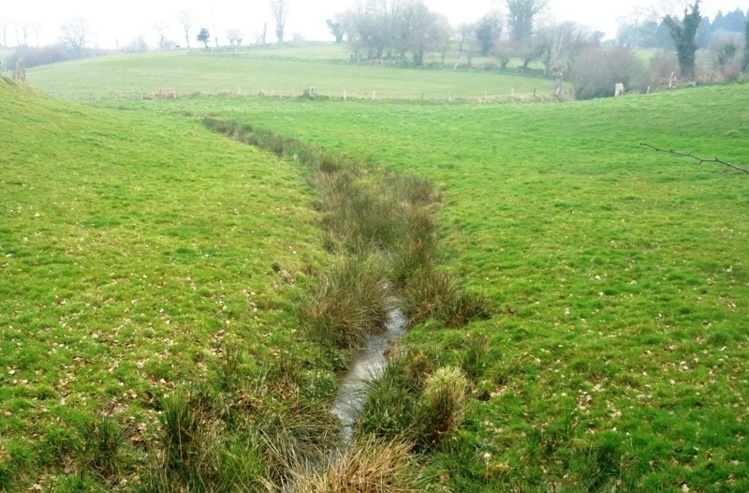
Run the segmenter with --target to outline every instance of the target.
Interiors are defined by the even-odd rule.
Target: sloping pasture
[[[115,462],[117,471],[106,470],[106,480],[131,480],[160,430],[159,417],[171,395],[180,388],[241,370],[260,379],[282,363],[297,365],[301,378],[320,383],[309,399],[327,402],[335,390],[333,373],[318,362],[314,373],[303,373],[302,361],[318,361],[318,349],[307,344],[299,332],[291,301],[310,266],[319,265],[322,255],[310,188],[296,168],[260,151],[225,140],[194,121],[140,112],[112,112],[61,102],[0,78],[0,149],[0,451],[0,489],[14,491],[38,484],[45,489],[76,489],[68,483],[84,475],[84,464],[102,450],[91,445],[108,419],[117,423],[124,439]],[[284,399],[286,382],[278,378],[272,399]],[[239,346],[246,353],[238,360],[233,356]]]
[[[749,317],[748,176],[714,164],[703,164],[642,148],[642,141],[745,164],[749,155],[749,96],[742,84],[581,103],[550,105],[423,105],[301,101],[286,102],[211,98],[147,104],[138,107],[168,113],[210,113],[232,121],[245,122],[374,164],[417,174],[437,182],[443,194],[442,233],[448,263],[476,292],[487,293],[494,302],[495,318],[473,324],[468,331],[448,330],[430,322],[411,331],[408,343],[422,349],[436,348],[441,359],[473,367],[475,396],[461,434],[449,448],[429,457],[430,470],[455,490],[510,488],[591,490],[618,486],[635,491],[692,489],[702,491],[746,488],[749,479],[747,437],[747,324]]]

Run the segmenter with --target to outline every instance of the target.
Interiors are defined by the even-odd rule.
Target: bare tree
[[[35,22],[31,24],[31,29],[34,33],[35,39],[35,46],[39,48],[40,42],[40,36],[44,31],[44,27],[41,23],[37,22]]]
[[[69,46],[74,52],[79,53],[88,43],[92,34],[92,29],[90,23],[85,19],[81,17],[75,17],[65,20],[61,26],[60,34],[61,42],[65,45]]]
[[[190,30],[193,26],[194,19],[190,10],[185,9],[180,11],[175,14],[184,31],[186,43],[187,48],[190,48]]]
[[[30,29],[30,25],[26,20],[17,19],[15,22],[15,26],[17,45],[20,46],[28,46],[28,37]]]
[[[742,70],[745,71],[749,70],[749,20],[747,20],[745,26],[745,33],[744,50],[742,62]]]
[[[264,22],[263,29],[259,37],[259,44],[264,45],[266,44],[267,36],[267,22],[268,21]]]
[[[394,28],[393,21],[395,17],[396,5],[394,0],[380,0],[357,4],[355,9],[347,12],[345,16],[344,29],[357,57],[359,56],[359,52],[365,50],[369,58],[381,58],[387,49],[393,49]]]
[[[526,44],[530,43],[533,32],[533,25],[535,16],[545,9],[549,0],[507,0],[507,8],[509,16],[509,25],[510,31],[513,41],[520,44]]]
[[[129,44],[125,47],[125,51],[135,53],[144,53],[148,51],[148,45],[143,34],[139,34],[139,35],[131,40]]]
[[[538,33],[537,43],[540,49],[542,61],[548,73],[554,73],[560,70],[564,73],[568,73],[576,57],[584,50],[598,45],[593,35],[586,29],[571,21],[559,23],[552,23],[541,28]]]
[[[242,42],[243,36],[242,30],[238,28],[234,28],[227,31],[226,34],[227,39],[229,40],[230,46],[241,46]]]
[[[2,41],[1,46],[6,47],[7,45],[7,29],[9,25],[9,22],[7,18],[0,17],[0,32],[2,35]]]
[[[538,46],[534,46],[534,21],[536,16],[546,8],[549,0],[507,0],[508,20],[508,26],[510,31],[511,41],[515,54],[523,58],[523,68],[525,69],[533,59],[540,55],[541,52]]]
[[[164,51],[166,39],[166,32],[169,27],[165,19],[159,19],[154,22],[153,27],[156,30],[159,37],[159,49]]]
[[[349,10],[340,16],[343,29],[354,52],[354,56],[357,60],[362,50],[374,63],[382,63],[382,57],[397,54],[404,63],[408,56],[412,56],[414,66],[423,66],[425,54],[430,51],[440,53],[444,59],[451,46],[453,31],[447,18],[430,10],[424,0],[371,0],[366,3],[359,3],[353,10]]]
[[[291,0],[269,0],[268,5],[276,25],[275,30],[278,42],[282,44],[284,37],[286,23],[290,6]]]
[[[393,45],[396,51],[404,58],[407,52],[411,54],[415,66],[422,66],[424,62],[424,54],[428,51],[441,51],[446,43],[445,39],[449,40],[451,36],[451,28],[449,22],[445,17],[430,10],[423,0],[402,0],[393,11]]]

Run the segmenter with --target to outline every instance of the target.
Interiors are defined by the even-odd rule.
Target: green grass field
[[[292,98],[300,96],[313,85],[322,97],[347,98],[373,99],[403,99],[446,100],[450,97],[456,99],[490,100],[515,97],[524,98],[531,96],[535,88],[540,96],[553,93],[553,81],[492,73],[451,71],[447,70],[404,70],[391,67],[360,65],[268,56],[270,48],[256,53],[252,50],[235,56],[194,51],[188,54],[184,51],[127,55],[81,60],[75,62],[35,68],[28,78],[33,84],[63,98],[85,101],[139,99],[160,94],[166,97],[176,93],[179,97],[196,93],[255,96],[259,95]],[[98,75],[92,78],[92,71]]]
[[[208,133],[197,121],[205,115],[287,136],[368,165],[414,174],[435,182],[442,195],[439,226],[444,264],[463,279],[469,291],[488,296],[494,317],[452,330],[432,320],[413,327],[403,345],[435,356],[441,365],[459,365],[471,379],[467,411],[457,431],[440,449],[417,456],[431,491],[739,491],[749,488],[746,360],[749,287],[749,195],[745,174],[646,150],[640,141],[748,164],[749,98],[745,85],[726,85],[580,103],[487,105],[219,97],[109,102],[98,110],[21,94],[9,100],[17,130],[8,129],[12,179],[3,174],[3,242],[6,316],[2,355],[6,360],[3,438],[7,465],[20,461],[29,434],[50,428],[55,416],[69,416],[54,381],[66,379],[48,365],[39,377],[28,371],[55,359],[41,356],[48,328],[64,333],[61,317],[76,317],[66,356],[98,363],[97,350],[115,362],[123,335],[139,342],[143,354],[124,354],[122,367],[148,357],[156,360],[150,374],[134,369],[124,376],[141,394],[160,381],[180,382],[194,370],[189,352],[209,341],[215,307],[194,292],[157,288],[140,273],[152,269],[149,279],[175,272],[167,287],[194,275],[179,268],[179,247],[195,252],[204,280],[219,284],[226,297],[248,290],[242,266],[258,277],[251,289],[274,301],[259,316],[265,326],[280,326],[287,339],[294,322],[289,306],[296,287],[272,288],[278,277],[266,266],[275,261],[303,281],[305,265],[326,262],[315,237],[311,195],[293,165]],[[83,79],[120,88],[147,80],[151,87],[201,80],[215,92],[237,79],[220,68],[249,61],[204,56],[179,58],[172,55],[94,60],[32,70],[29,79],[46,88],[77,87]],[[394,74],[381,91],[405,80],[411,91],[400,97],[420,99],[416,77],[432,78],[442,91],[463,76],[472,88],[494,75],[407,71],[378,67],[353,67],[265,59],[264,77],[306,87],[305,73],[353,86],[361,73]],[[241,224],[267,234],[250,264],[230,252],[245,242],[230,235],[222,249],[198,231],[210,225],[209,237]],[[76,399],[105,403],[99,386],[119,386],[104,366],[77,379]],[[180,341],[155,310],[162,305],[199,327],[196,339]],[[43,410],[15,381],[42,382],[55,405]],[[256,348],[275,347],[251,321],[232,323]],[[232,197],[246,209],[210,205],[208,190]],[[239,188],[243,160],[255,163],[255,182]],[[157,297],[138,318],[121,314]],[[159,362],[166,338],[176,365]],[[270,202],[283,210],[254,225]],[[72,263],[37,260],[72,254]],[[124,327],[102,338],[103,326]],[[169,233],[187,218],[188,231]],[[19,337],[31,332],[43,341]],[[225,161],[221,172],[209,164]],[[145,181],[135,186],[133,172]],[[176,204],[191,206],[185,214]]]

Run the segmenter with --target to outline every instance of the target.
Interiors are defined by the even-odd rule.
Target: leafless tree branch
[[[709,163],[716,163],[721,164],[745,173],[749,174],[749,170],[723,160],[717,157],[711,158],[705,158],[697,156],[690,152],[682,152],[671,149],[665,149],[657,147],[647,143],[641,143],[640,145],[653,149],[657,152],[663,152],[674,155],[694,159],[700,162],[698,164]]]

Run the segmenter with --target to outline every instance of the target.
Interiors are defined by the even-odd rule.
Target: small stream
[[[388,311],[386,327],[383,333],[371,336],[366,345],[355,358],[348,373],[341,383],[331,412],[339,418],[343,428],[344,442],[347,446],[351,441],[354,425],[361,413],[367,398],[367,392],[369,383],[379,378],[384,372],[387,366],[387,359],[386,354],[395,342],[402,337],[406,330],[406,319],[402,311],[397,308],[392,308]]]

